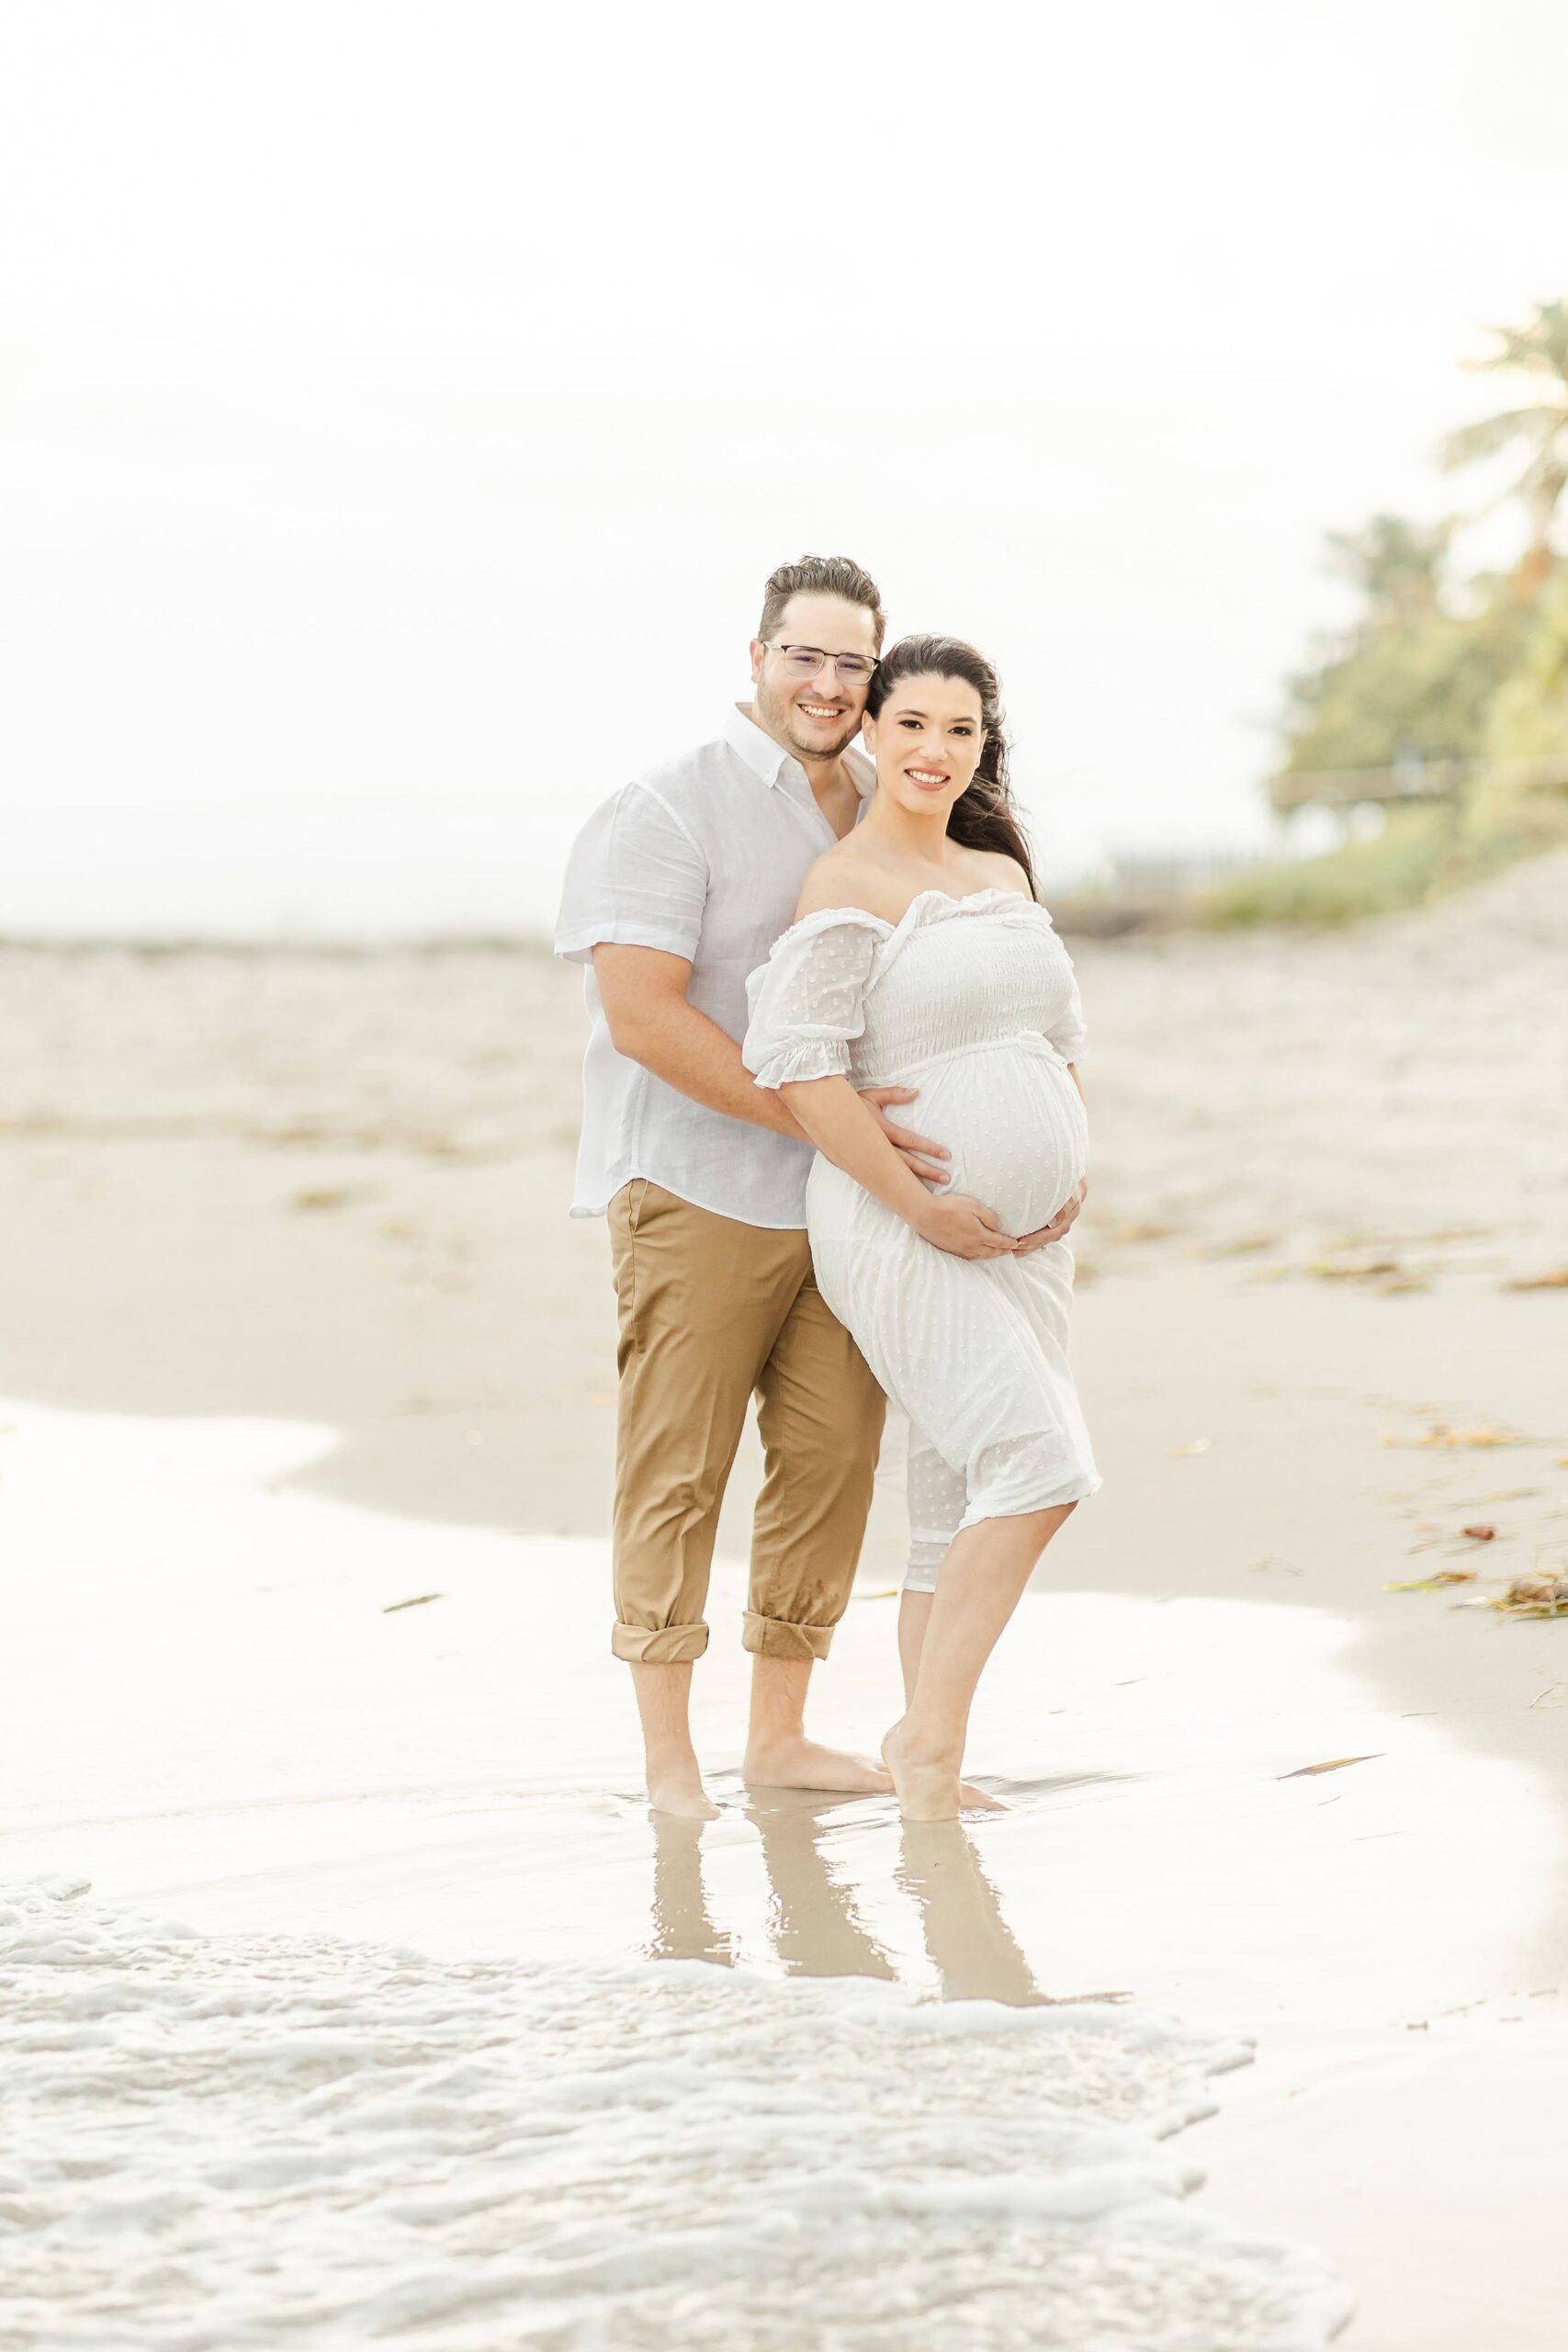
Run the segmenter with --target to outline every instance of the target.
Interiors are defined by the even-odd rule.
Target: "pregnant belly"
[[[996,1211],[1005,1230],[1020,1235],[1048,1224],[1087,1172],[1087,1125],[1083,1103],[1064,1065],[1036,1049],[1021,1046],[957,1057],[916,1073],[917,1101],[894,1113],[919,1132],[950,1146],[953,1189],[975,1195]]]

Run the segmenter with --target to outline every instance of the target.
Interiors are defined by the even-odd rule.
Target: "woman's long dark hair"
[[[931,633],[902,638],[879,662],[867,694],[866,714],[876,720],[895,686],[909,677],[929,676],[965,681],[977,692],[986,738],[973,780],[948,813],[947,835],[966,847],[1003,853],[1018,861],[1027,876],[1032,895],[1038,896],[1032,858],[1009,782],[1008,753],[997,672],[973,646],[953,638]]]

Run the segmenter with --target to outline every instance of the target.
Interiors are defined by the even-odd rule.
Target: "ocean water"
[[[435,939],[501,939],[549,935],[570,832],[557,811],[547,827],[523,808],[457,807],[446,809],[359,807],[266,810],[163,823],[86,823],[67,831],[15,832],[0,838],[0,938],[152,943],[400,944]]]
[[[428,2352],[1316,2352],[1347,2313],[1348,2293],[1309,2248],[1239,2234],[1201,2199],[1201,2132],[1258,2029],[1405,2011],[1417,1956],[1425,2004],[1467,1998],[1555,1866],[1552,1824],[1520,1773],[1381,1709],[1345,1665],[1346,1628],[1319,1609],[1060,1593],[1029,1600],[987,1681],[976,1763],[1010,1808],[964,1824],[901,1826],[885,1798],[839,1804],[746,1792],[726,1752],[743,1717],[744,1658],[724,1632],[744,1570],[722,1560],[696,1724],[723,1819],[652,1825],[639,1798],[631,1711],[604,1643],[604,1545],[391,1518],[313,1490],[340,1441],[324,1424],[89,1413],[0,1403],[0,1555],[7,1568],[0,1740],[0,2346],[54,2352],[194,2352],[393,2342]],[[871,1587],[852,1606],[817,1718],[825,1737],[866,1739],[892,1697],[892,1611]],[[1280,1777],[1306,1761],[1381,1754],[1333,1784]]]
[[[406,944],[431,941],[547,937],[553,927],[566,857],[577,829],[613,778],[566,802],[451,796],[439,804],[288,802],[162,821],[105,819],[57,830],[0,826],[0,938],[156,943]],[[1265,854],[1252,836],[1224,848],[1198,839],[1185,848],[1108,847],[1096,834],[1058,823],[1032,827],[1043,888],[1047,899],[1085,885],[1111,885],[1123,871],[1132,886],[1156,888],[1213,876]],[[1297,854],[1325,844],[1303,828],[1271,844],[1276,854]]]
[[[147,2352],[401,2342],[440,2352],[491,2352],[500,2341],[571,2352],[1307,2352],[1326,2343],[1347,2310],[1344,2293],[1310,2252],[1241,2236],[1181,2200],[1201,2176],[1167,2140],[1212,2109],[1210,2077],[1245,2061],[1246,2047],[1112,2007],[931,2003],[900,1987],[829,1979],[779,1984],[689,1962],[616,1969],[434,1960],[404,1949],[288,1934],[202,1937],[183,1924],[96,1903],[80,1883],[11,1886],[0,1897],[0,2036],[9,2120],[0,2164],[0,2340],[38,2347],[134,2345]]]

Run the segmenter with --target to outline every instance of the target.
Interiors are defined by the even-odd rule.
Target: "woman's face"
[[[978,692],[963,679],[921,675],[904,678],[894,686],[877,718],[864,721],[863,738],[875,763],[878,792],[909,813],[947,812],[970,784],[985,742]]]

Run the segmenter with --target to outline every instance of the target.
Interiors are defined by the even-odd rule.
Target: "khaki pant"
[[[773,1657],[822,1658],[849,1599],[869,1508],[886,1400],[850,1335],[829,1309],[815,1285],[806,1232],[756,1227],[693,1205],[646,1179],[635,1179],[613,1199],[608,1213],[619,1315],[619,1398],[615,1534],[615,1623],[612,1649],[622,1659],[676,1663],[701,1657],[709,1640],[704,1611],[718,1514],[751,1394],[756,1391],[767,1475],[756,1506],[744,1647]]]

